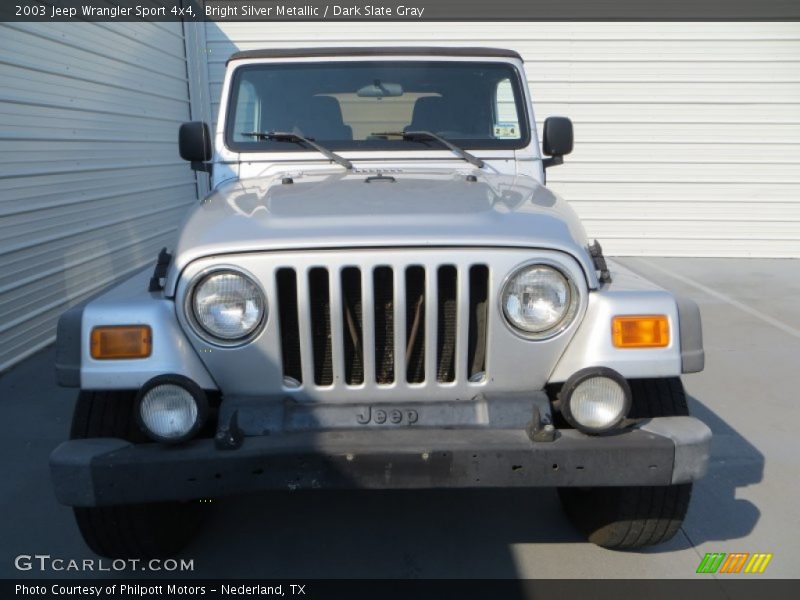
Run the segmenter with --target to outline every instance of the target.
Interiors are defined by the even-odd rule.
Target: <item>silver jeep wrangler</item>
[[[162,250],[154,267],[63,315],[58,325],[57,372],[60,385],[80,388],[70,438],[51,455],[52,478],[59,501],[74,508],[80,530],[92,551],[105,556],[164,556],[179,551],[199,523],[200,499],[251,491],[307,488],[556,487],[569,518],[594,543],[616,549],[660,543],[674,536],[686,513],[693,482],[706,472],[711,432],[689,414],[680,374],[702,370],[704,359],[698,306],[604,259],[599,243],[590,242],[571,207],[545,186],[545,173],[572,150],[572,122],[560,116],[545,120],[541,150],[522,61],[516,52],[488,48],[385,47],[247,51],[229,59],[213,141],[205,122],[186,123],[179,132],[180,154],[197,170],[210,173],[213,190],[188,216],[171,248]]]

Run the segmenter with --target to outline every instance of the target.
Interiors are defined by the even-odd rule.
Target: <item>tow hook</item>
[[[234,450],[240,448],[244,439],[244,432],[238,427],[238,410],[234,410],[227,425],[219,430],[215,437],[215,446],[217,450]]]
[[[526,429],[528,435],[531,440],[535,442],[553,442],[556,438],[556,430],[550,419],[549,415],[542,417],[538,406],[533,406],[533,417]]]

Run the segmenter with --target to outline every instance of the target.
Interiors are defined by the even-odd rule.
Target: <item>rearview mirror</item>
[[[379,80],[375,80],[372,84],[362,87],[357,92],[358,97],[380,98],[387,97],[397,97],[402,96],[404,92],[401,84],[395,83],[384,83]]]
[[[543,153],[552,157],[543,161],[544,167],[559,165],[563,163],[563,156],[572,152],[573,148],[573,126],[571,120],[565,117],[550,117],[545,120],[543,134]]]
[[[210,171],[210,165],[206,164],[212,157],[211,140],[208,126],[205,122],[197,121],[184,123],[180,126],[179,133],[179,151],[181,158],[191,162],[192,169],[203,171]]]

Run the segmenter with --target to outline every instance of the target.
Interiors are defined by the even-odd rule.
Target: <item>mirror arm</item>
[[[553,156],[541,159],[544,169],[554,166],[562,165],[564,161],[563,156]]]
[[[191,161],[191,169],[195,171],[199,171],[204,172],[211,174],[213,169],[213,164],[208,162]]]

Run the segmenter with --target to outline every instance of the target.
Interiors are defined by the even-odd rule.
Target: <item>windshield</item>
[[[253,132],[288,132],[304,136],[335,150],[360,149],[440,149],[441,145],[432,140],[417,136],[403,136],[401,132],[428,131],[454,142],[461,148],[484,149],[518,149],[527,145],[530,138],[518,71],[510,64],[474,62],[366,61],[292,64],[265,64],[242,66],[234,74],[227,123],[226,144],[235,151],[309,151],[301,145],[291,146]]]

